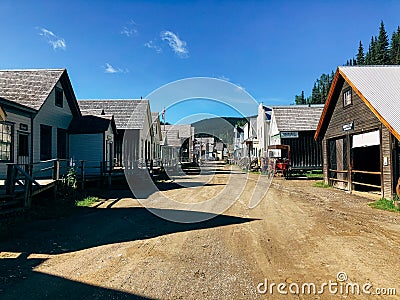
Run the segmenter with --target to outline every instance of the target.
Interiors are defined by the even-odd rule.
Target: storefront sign
[[[350,122],[352,123],[345,124],[342,126],[342,130],[345,131],[349,131],[354,130],[354,122]]]
[[[20,123],[20,130],[24,131],[28,131],[28,125],[23,123]]]
[[[298,132],[294,132],[294,131],[292,132],[281,132],[281,134],[280,132],[281,138],[297,138],[299,137]]]

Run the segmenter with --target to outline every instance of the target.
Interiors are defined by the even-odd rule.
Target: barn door
[[[328,176],[331,183],[334,186],[341,189],[348,189],[348,180],[347,175],[349,162],[348,164],[347,149],[347,139],[345,136],[344,138],[334,139],[328,141],[328,148],[329,152],[328,153],[329,165]]]

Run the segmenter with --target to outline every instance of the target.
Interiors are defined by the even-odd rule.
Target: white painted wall
[[[64,93],[63,96],[63,106],[62,108],[55,105],[55,89],[53,89],[44,103],[38,113],[34,119],[33,126],[34,147],[33,152],[33,163],[40,161],[40,124],[51,126],[52,128],[52,158],[57,158],[57,128],[59,128],[67,130],[72,119],[72,114],[67,101]],[[60,81],[55,85],[62,88]]]

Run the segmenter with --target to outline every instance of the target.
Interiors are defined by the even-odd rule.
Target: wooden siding
[[[329,124],[324,137],[328,139],[341,136],[348,134],[360,133],[364,131],[375,130],[379,129],[381,124],[379,120],[354,91],[352,93],[352,104],[346,107],[343,107],[343,92],[350,88],[349,84],[346,82],[344,82],[333,112],[332,117]],[[342,126],[353,122],[354,122],[354,130],[352,131],[344,132]]]
[[[381,146],[382,158],[382,174],[383,196],[389,199],[393,197],[394,192],[393,188],[392,167],[392,159],[391,134],[388,129],[384,126],[382,126],[381,135],[381,142],[382,148]],[[383,157],[387,157],[388,161],[388,165],[386,167],[383,163]]]
[[[85,165],[91,168],[84,171],[89,174],[99,173],[100,169],[98,168],[96,169],[91,167],[100,167],[100,164],[103,160],[103,153],[104,149],[103,138],[103,133],[99,133],[95,134],[69,134],[69,147],[70,157],[74,159],[77,167],[80,166],[80,161],[82,160],[86,161]]]
[[[326,139],[323,139],[322,142],[323,167],[323,175],[325,183],[326,184],[328,184],[328,165],[327,144]]]
[[[18,147],[18,134],[19,132],[29,134],[28,142],[29,144],[29,152],[31,152],[31,119],[28,117],[12,112],[5,110],[6,114],[7,114],[6,121],[13,124],[13,141],[12,145],[13,149],[12,148],[13,156],[13,160],[12,162],[16,163],[17,161]],[[6,178],[7,168],[7,163],[1,161],[0,166],[0,179],[4,179]],[[20,124],[22,123],[27,125],[28,129],[29,130],[25,131],[20,130]]]
[[[55,105],[55,90],[53,89],[44,103],[38,113],[34,119],[33,126],[33,141],[34,145],[33,152],[33,162],[37,162],[40,161],[40,124],[48,125],[52,127],[52,158],[57,158],[57,128],[59,128],[67,130],[70,123],[72,119],[72,114],[66,98],[63,92],[63,107],[59,107]],[[56,86],[58,87],[62,87],[59,81]]]
[[[323,142],[323,155],[324,163],[323,167],[324,171],[323,173],[325,182],[328,182],[329,155],[328,154],[328,139],[344,138],[349,135],[353,135],[375,130],[380,130],[381,143],[380,164],[382,172],[381,180],[383,197],[391,198],[394,192],[393,185],[392,146],[392,137],[389,131],[379,120],[359,96],[352,90],[352,104],[346,107],[343,107],[343,92],[349,89],[350,87],[348,83],[344,82],[337,99],[331,99],[336,101],[332,116],[329,124],[326,130]],[[349,124],[353,122],[354,130],[343,131],[343,125]],[[388,160],[388,165],[383,167],[383,160],[386,156]]]
[[[321,146],[322,144],[320,138],[315,142],[314,137],[315,131],[298,131],[298,138],[281,138],[281,143],[285,145],[289,145],[291,154],[291,166],[296,169],[322,169],[322,155]]]

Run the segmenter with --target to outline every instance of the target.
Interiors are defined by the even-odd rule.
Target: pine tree
[[[306,100],[304,95],[304,91],[302,91],[301,95],[295,95],[295,104],[298,105],[302,105],[306,104]]]
[[[388,36],[385,29],[383,21],[381,21],[378,38],[376,41],[376,64],[384,65],[389,64],[389,53],[388,49],[389,43]]]
[[[364,65],[365,63],[364,51],[363,46],[361,41],[360,40],[359,45],[358,52],[356,58],[356,64],[359,65]]]
[[[390,59],[390,64],[400,64],[400,25],[397,29],[397,31],[393,32],[392,36],[390,49],[389,53]]]

